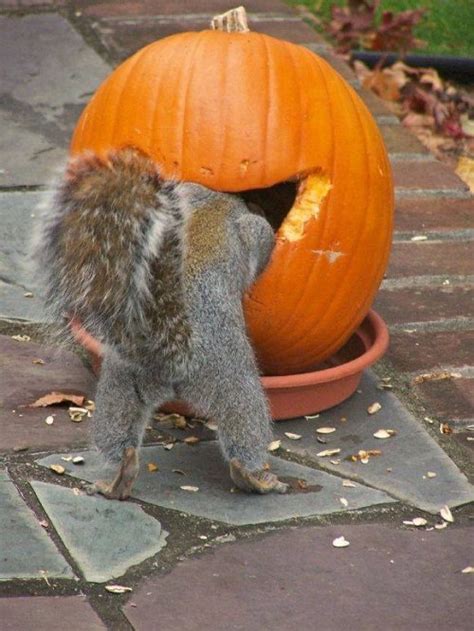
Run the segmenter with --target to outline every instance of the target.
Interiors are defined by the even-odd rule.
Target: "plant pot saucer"
[[[382,357],[388,347],[389,337],[387,328],[383,320],[375,311],[371,310],[356,331],[341,349],[314,371],[300,374],[279,376],[262,376],[262,383],[269,401],[274,421],[288,419],[317,413],[337,405],[352,395],[358,387],[363,371]],[[90,356],[94,372],[98,374],[100,370],[102,351],[100,342],[87,333],[77,320],[71,320],[70,327],[73,335],[77,342],[87,350]],[[173,402],[166,405],[165,409],[185,415],[192,416],[192,411],[183,402]]]

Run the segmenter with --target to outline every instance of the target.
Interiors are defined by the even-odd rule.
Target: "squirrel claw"
[[[130,447],[124,450],[122,461],[119,471],[115,479],[111,482],[100,480],[86,487],[87,494],[92,495],[97,493],[102,495],[108,499],[112,499],[125,500],[130,496],[133,484],[138,474],[138,458],[137,449]]]
[[[273,492],[284,494],[289,490],[289,485],[280,481],[276,475],[264,469],[252,472],[247,469],[236,459],[232,459],[230,463],[230,474],[231,478],[238,488],[246,492],[251,493],[267,494]]]

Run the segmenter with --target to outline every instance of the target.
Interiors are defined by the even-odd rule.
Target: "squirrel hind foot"
[[[232,480],[237,487],[243,491],[250,493],[267,494],[273,492],[281,494],[287,493],[289,489],[289,485],[280,481],[276,475],[267,470],[263,469],[256,471],[250,471],[243,466],[238,460],[234,458],[230,462],[230,475]]]
[[[139,468],[139,461],[137,448],[129,447],[124,450],[120,467],[116,476],[112,482],[108,482],[104,480],[99,480],[85,488],[88,495],[100,494],[109,499],[126,500],[131,494],[132,488],[138,474]]]

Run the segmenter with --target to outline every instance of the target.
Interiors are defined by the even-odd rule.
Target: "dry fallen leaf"
[[[269,444],[267,449],[271,452],[279,449],[281,445],[281,440],[274,440]]]
[[[44,365],[45,363],[45,361],[39,358],[37,358],[32,360],[32,363],[38,365]]]
[[[205,427],[211,431],[217,432],[216,431],[218,430],[218,426],[216,422],[210,421],[209,421],[205,423]]]
[[[106,585],[105,588],[107,591],[116,594],[122,594],[128,592],[132,592],[132,588],[127,586],[119,585],[115,584],[113,585]]]
[[[298,440],[302,438],[302,436],[301,435],[289,432],[286,432],[284,433],[287,438],[291,440]]]
[[[372,403],[367,409],[368,414],[372,415],[376,413],[382,409],[381,403],[377,402]]]
[[[356,487],[356,484],[350,480],[343,480],[342,483],[343,486],[346,487],[352,487],[350,488]]]
[[[451,511],[447,505],[446,505],[442,507],[440,511],[440,515],[446,522],[453,523],[454,521],[453,515],[452,515]]]
[[[471,192],[474,193],[474,159],[467,156],[461,156],[459,159],[458,164],[456,168],[456,172],[459,177],[467,184]],[[470,131],[471,134],[474,135],[474,126]]]
[[[62,465],[58,464],[53,464],[48,467],[52,470],[52,471],[59,475],[63,475],[65,473],[65,469]]]
[[[189,445],[194,445],[200,442],[200,439],[196,436],[191,436],[184,439],[184,442]]]
[[[464,574],[474,573],[474,566],[467,566],[460,572]]]
[[[335,538],[332,543],[333,546],[337,548],[342,548],[350,546],[350,542],[346,540],[344,536],[340,536],[340,537]]]
[[[321,457],[328,457],[339,454],[342,450],[340,448],[337,448],[333,449],[327,449],[320,452],[316,454],[316,456]]]
[[[51,392],[41,397],[31,404],[28,405],[28,407],[36,408],[37,407],[47,407],[53,405],[60,404],[66,402],[73,403],[78,406],[82,405],[85,399],[84,395],[77,395],[69,393],[57,392]]]
[[[334,427],[319,427],[321,428],[317,428],[316,431],[319,434],[330,434],[336,431],[336,428]]]
[[[396,435],[396,431],[392,429],[381,429],[379,430],[373,434],[374,437],[378,439],[387,439],[392,437]]]
[[[199,491],[199,487],[195,486],[192,486],[184,485],[179,487],[182,488],[180,489],[190,492],[195,492]]]
[[[147,464],[147,468],[148,472],[154,472],[159,471],[159,466],[154,463],[150,463],[152,462],[148,463]]]

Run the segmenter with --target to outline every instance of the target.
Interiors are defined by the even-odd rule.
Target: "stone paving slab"
[[[78,495],[71,489],[33,480],[31,485],[68,550],[79,566],[86,580],[92,582],[104,582],[122,575],[132,566],[140,563],[157,553],[164,547],[167,533],[163,531],[159,522],[145,513],[141,507],[133,503],[113,502],[101,497],[91,497],[82,492]]]
[[[0,192],[0,318],[11,320],[26,320],[34,322],[46,322],[46,316],[40,299],[37,293],[32,273],[33,269],[29,258],[31,249],[32,235],[36,218],[39,212],[37,206],[43,200],[44,194],[32,192]],[[33,293],[33,296],[25,296],[25,293]]]
[[[461,631],[471,629],[474,612],[472,596],[472,574],[462,574],[461,570],[472,563],[472,530],[460,528],[428,532],[409,531],[382,525],[365,525],[293,529],[249,542],[244,541],[221,547],[198,558],[184,561],[166,575],[147,578],[123,609],[136,631],[155,629],[158,620],[160,631],[196,631],[202,629],[221,631],[225,629],[287,631],[292,628],[302,631],[340,631],[347,628],[356,631],[428,631],[454,629]],[[351,542],[349,548],[335,549],[331,540],[342,535]]]
[[[105,17],[132,16],[172,15],[177,14],[185,16],[189,14],[205,14],[211,17],[229,10],[230,5],[229,0],[181,0],[177,2],[173,0],[144,0],[132,2],[114,1],[73,0],[75,8],[81,10],[84,16]],[[294,9],[283,2],[276,0],[247,0],[244,5],[248,13],[266,13],[290,15],[294,14]]]
[[[0,598],[0,618],[2,631],[26,631],[30,629],[37,631],[63,631],[68,628],[74,631],[102,631],[106,628],[83,596],[52,596],[48,597],[28,597]]]
[[[178,444],[168,451],[161,446],[145,447],[142,451],[140,475],[134,488],[133,496],[152,504],[235,525],[255,524],[283,520],[291,518],[337,513],[343,510],[363,508],[368,506],[390,503],[394,500],[382,492],[362,486],[347,489],[342,486],[342,479],[332,475],[273,457],[268,458],[272,468],[279,476],[305,480],[312,490],[284,495],[260,496],[231,491],[233,485],[217,444],[213,441],[193,446]],[[72,465],[67,471],[69,475],[90,481],[113,476],[114,469],[103,465],[100,457],[94,452],[82,452],[86,463],[79,468]],[[36,461],[42,466],[59,463],[65,464],[57,454]],[[148,463],[158,464],[159,472],[149,472],[147,468]],[[197,493],[181,489],[182,485],[198,487]],[[350,501],[347,509],[339,501],[344,496]],[[173,468],[185,471],[185,475],[173,472]]]
[[[80,393],[94,399],[95,379],[91,372],[86,369],[77,355],[63,349],[48,347],[31,342],[20,342],[0,334],[0,433],[0,451],[16,447],[25,446],[34,449],[63,446],[85,445],[88,441],[88,419],[78,423],[71,422],[66,407],[51,406],[46,408],[34,408],[22,407],[53,391]],[[48,415],[54,415],[53,425],[46,425],[45,420]],[[42,359],[45,363],[41,365],[32,363],[36,359]]]
[[[435,513],[446,504],[452,507],[474,501],[474,488],[453,462],[429,434],[392,393],[378,390],[375,375],[365,374],[361,383],[360,390],[347,401],[311,420],[301,419],[276,423],[276,434],[282,438],[282,446],[290,451],[310,458],[321,467],[380,489],[423,510]],[[371,457],[368,464],[350,461],[350,456],[358,454],[359,450],[382,450],[382,456]],[[326,441],[323,445],[316,440],[316,427],[336,427],[336,433],[319,436]],[[383,440],[374,438],[373,434],[380,429],[392,429],[397,432],[396,436]],[[316,456],[322,450],[340,448],[341,452],[331,458]],[[367,407],[376,401],[382,405],[382,409],[374,415],[368,415]],[[301,440],[294,441],[285,437],[285,432],[291,432],[302,436]],[[428,471],[436,473],[436,477],[423,479]]]
[[[26,506],[5,471],[0,470],[0,581],[18,578],[25,579],[37,579],[47,577],[73,578],[73,574],[68,564],[60,554],[34,515]]]
[[[71,133],[81,111],[98,85],[110,71],[109,67],[86,43],[65,19],[55,13],[20,17],[0,17],[0,57],[9,61],[0,66],[0,126],[8,131],[0,137],[0,155],[8,157],[8,161],[0,164],[0,186],[41,185],[49,181],[57,165],[65,156]]]

